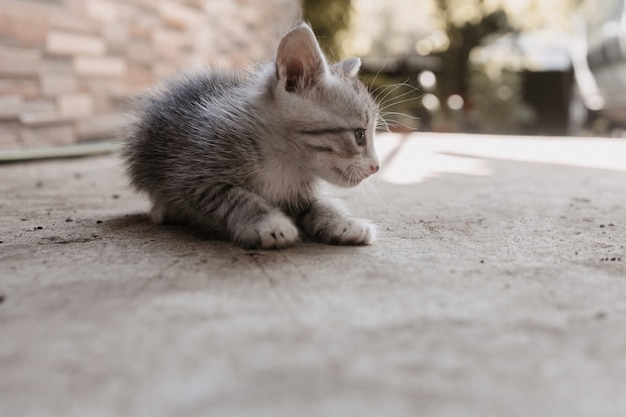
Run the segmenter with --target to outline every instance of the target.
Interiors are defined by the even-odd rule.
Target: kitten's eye
[[[356,144],[359,146],[363,146],[365,143],[365,129],[359,128],[354,130],[355,140]]]

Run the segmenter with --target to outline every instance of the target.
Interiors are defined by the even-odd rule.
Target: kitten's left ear
[[[284,80],[285,84],[285,89],[290,92],[294,92],[300,89],[308,87],[317,83],[328,71],[328,65],[313,32],[309,26],[303,23],[293,29],[283,37],[278,47],[276,59],[276,66],[277,76],[279,80]]]
[[[347,75],[351,77],[355,77],[358,73],[360,69],[361,65],[361,59],[357,57],[353,58],[349,58],[339,62],[341,68]]]

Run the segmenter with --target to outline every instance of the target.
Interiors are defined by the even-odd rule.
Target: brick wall
[[[0,150],[38,147],[112,138],[120,124],[126,99],[180,68],[211,64],[230,66],[270,57],[279,38],[298,18],[300,11],[299,0],[0,0]]]

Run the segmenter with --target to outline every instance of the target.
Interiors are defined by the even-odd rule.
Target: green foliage
[[[349,27],[350,23],[352,8],[351,0],[303,0],[303,19],[310,23],[320,42],[321,47],[330,58],[335,59],[340,58],[341,45],[338,44],[336,35]]]

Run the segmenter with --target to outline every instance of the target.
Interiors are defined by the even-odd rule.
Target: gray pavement
[[[626,416],[626,140],[531,139],[444,135],[380,136],[378,144],[384,168],[378,177],[356,190],[341,191],[353,212],[380,224],[379,240],[370,247],[338,247],[307,243],[282,251],[246,251],[180,227],[152,225],[147,218],[148,202],[127,187],[119,161],[112,156],[0,165],[0,416],[180,416]]]

